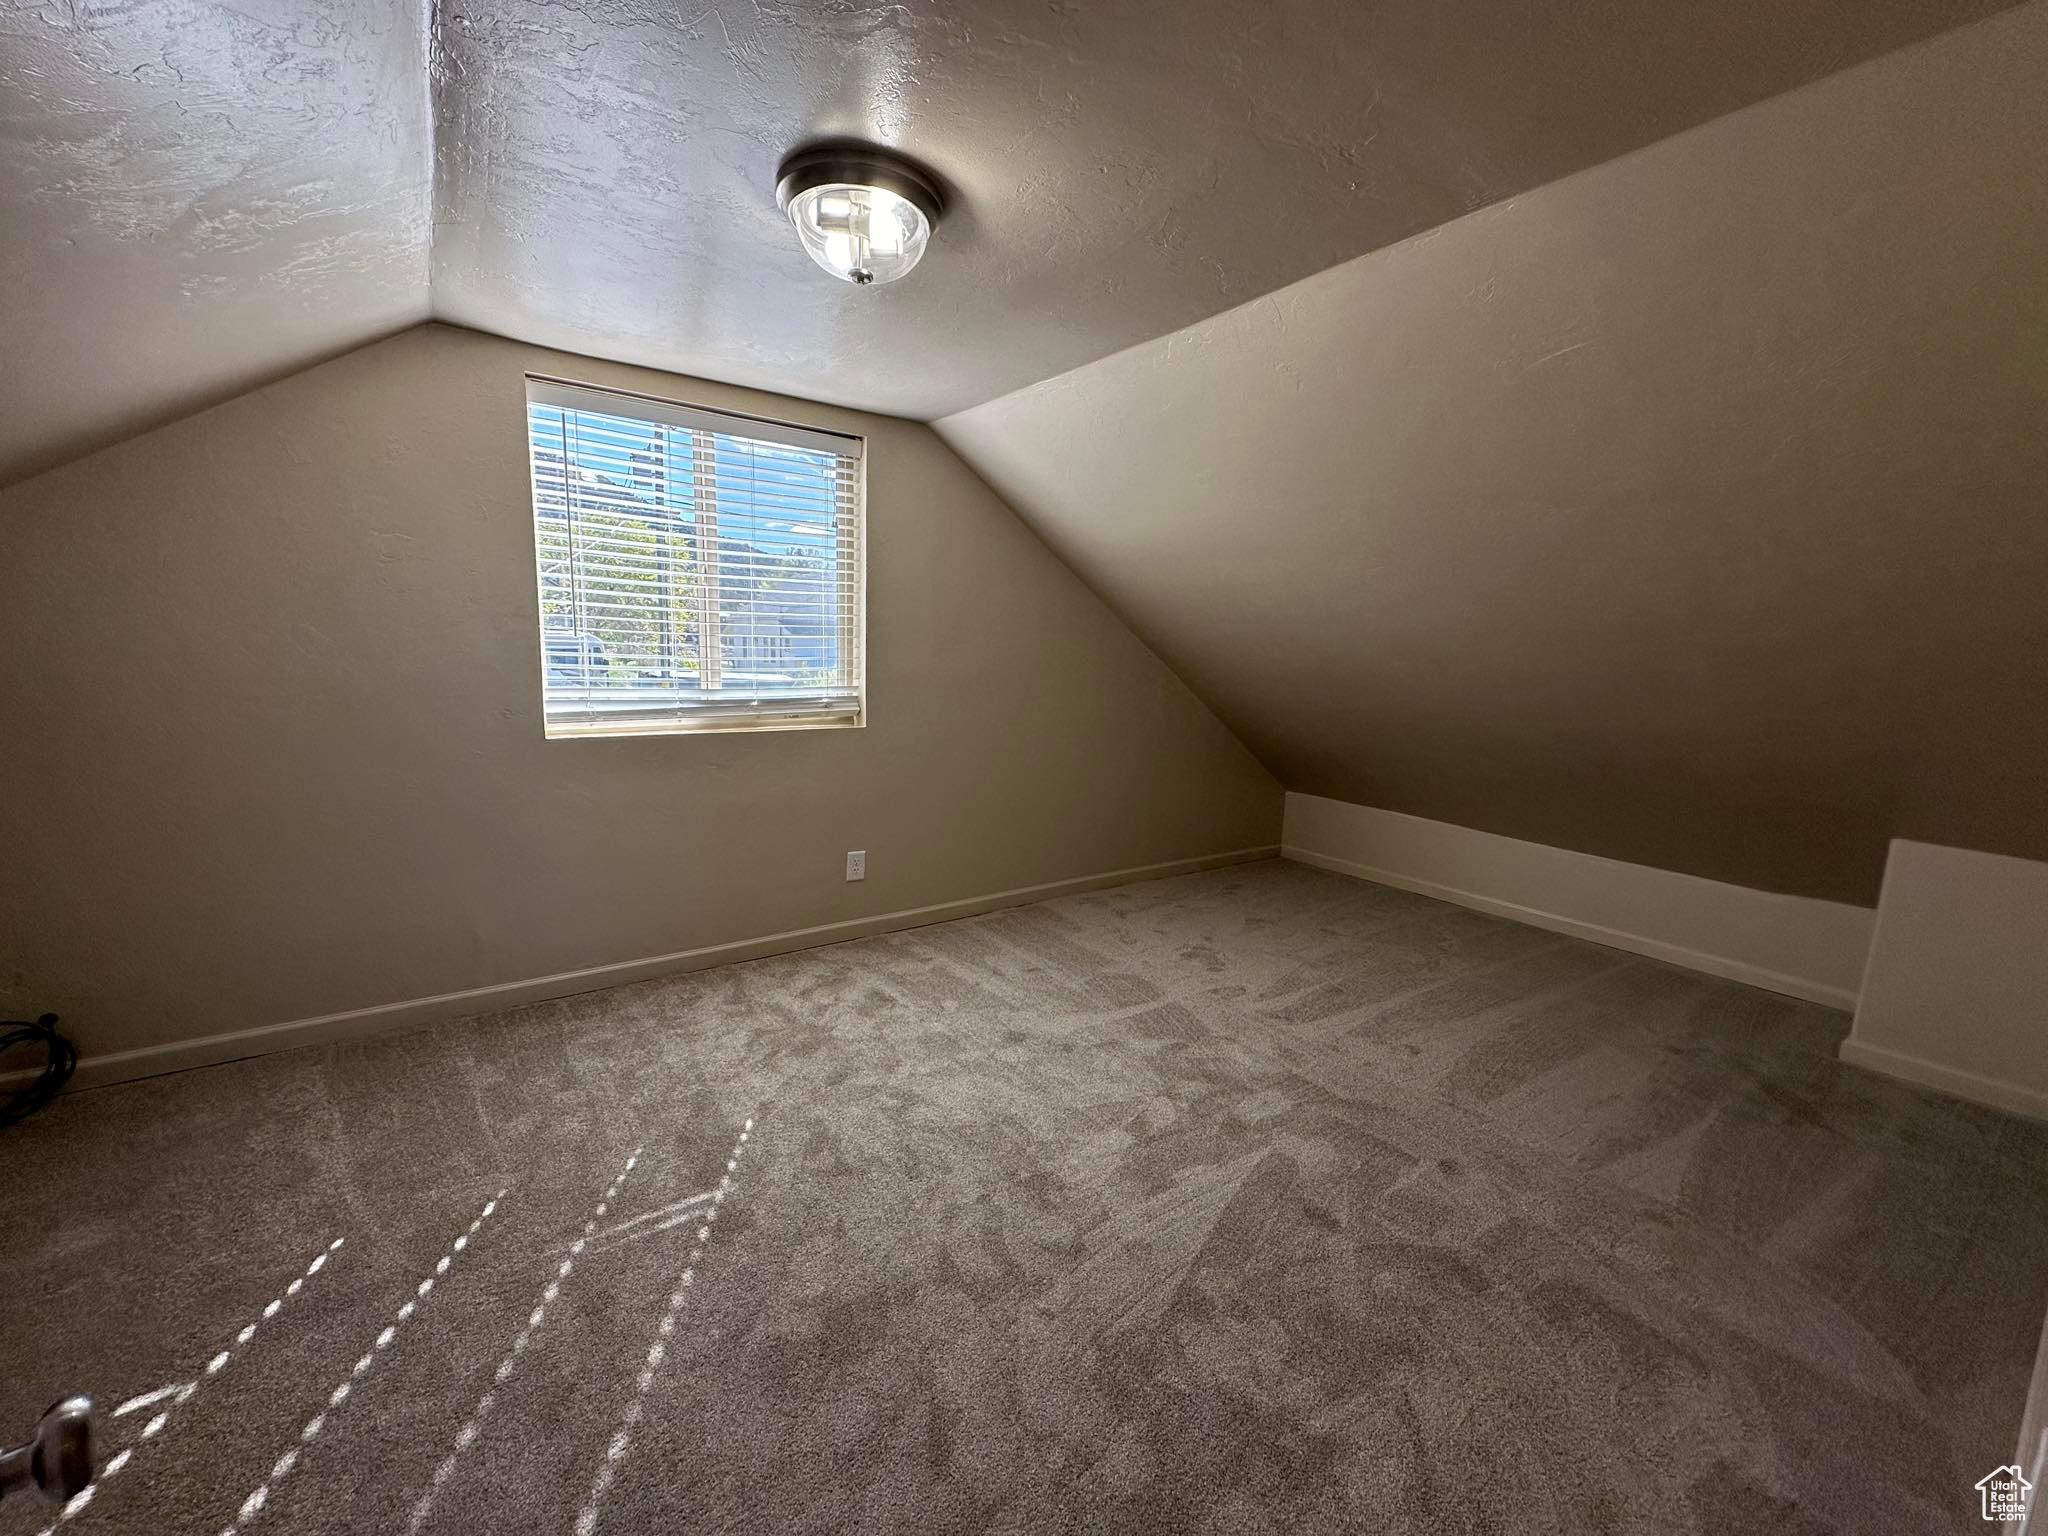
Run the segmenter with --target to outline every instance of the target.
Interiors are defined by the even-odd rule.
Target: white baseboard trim
[[[1837,1058],[1848,1064],[2002,1110],[2041,1119],[2048,1119],[2048,1093],[1936,1063],[1901,1051],[1856,1040],[1852,1037],[1840,1045]]]
[[[1851,1032],[1837,1054],[1844,1061],[2007,1111],[2048,1119],[2048,1057],[2042,1050],[2048,1007],[2048,862],[1896,838],[1890,843],[1870,955]]]
[[[1326,798],[1288,793],[1281,855],[1318,867],[1406,890],[1846,1011],[1853,1010],[1874,919],[1872,909],[1756,890]]]
[[[1269,845],[1105,872],[660,955],[295,1020],[290,1022],[81,1058],[68,1089],[85,1089],[287,1050],[409,1028],[592,991],[974,916],[1007,907],[1278,856],[1280,848]],[[32,1072],[0,1074],[0,1081],[26,1079]]]

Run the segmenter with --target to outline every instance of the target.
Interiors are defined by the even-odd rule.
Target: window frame
[[[865,434],[714,407],[555,375],[529,373],[524,376],[523,429],[528,471],[527,513],[535,560],[535,624],[543,737],[549,741],[865,728],[869,714],[867,638],[868,566],[867,510],[869,442]],[[605,719],[575,722],[550,720],[548,706],[548,628],[545,614],[538,484],[533,444],[532,411],[535,405],[604,414],[601,400],[617,401],[624,408],[610,413],[637,420],[830,453],[853,461],[851,539],[854,581],[839,589],[851,595],[850,609],[839,614],[839,646],[854,662],[853,708],[769,708],[725,714],[679,715],[674,703],[650,704],[641,712],[623,708]]]

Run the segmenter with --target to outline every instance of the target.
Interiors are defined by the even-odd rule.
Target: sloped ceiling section
[[[2010,0],[1782,0],[1733,7],[1686,0],[1276,0],[1087,5],[1028,0],[783,0],[673,5],[637,0],[0,0],[0,484],[427,315],[589,354],[920,418],[954,411],[1206,316],[1342,260],[2003,6]],[[829,135],[878,140],[921,157],[952,186],[954,206],[913,282],[858,294],[809,267],[772,205],[772,174],[785,151]]]
[[[1799,91],[1296,284],[1242,308],[940,422],[939,429],[1219,710],[1288,787],[1764,888],[1870,903],[1891,835],[2048,856],[2048,177],[2048,3],[2036,3]]]
[[[422,12],[413,0],[240,0],[233,5],[187,0],[0,0],[0,483],[9,482],[428,316],[430,146]]]
[[[441,318],[535,342],[922,419],[953,411],[1149,338],[1494,201],[2000,7],[2006,0],[1864,5],[1808,0],[1729,6],[1674,0],[1275,0],[1106,5],[1013,0],[776,0],[669,7],[633,0],[439,0],[436,52],[439,118],[435,307]],[[955,206],[913,282],[856,294],[810,267],[774,207],[771,187],[782,155],[820,135],[876,140],[916,155],[953,187]]]

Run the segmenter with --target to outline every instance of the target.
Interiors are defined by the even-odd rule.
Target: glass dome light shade
[[[807,253],[821,268],[842,279],[861,285],[889,283],[909,272],[923,255],[930,233],[929,221],[913,204],[890,190],[849,183],[828,183],[799,193],[790,203],[789,216]]]
[[[908,273],[923,255],[940,208],[936,185],[916,169],[874,150],[818,150],[792,157],[779,175],[777,194],[805,250],[817,265],[837,278],[862,286],[886,284]]]

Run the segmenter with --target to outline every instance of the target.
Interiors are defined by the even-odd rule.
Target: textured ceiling
[[[1872,5],[1851,0],[1649,0],[1215,0],[1106,4],[1029,0],[684,0],[444,0],[437,33],[438,199],[433,293],[440,317],[537,342],[888,412],[935,417],[1115,351],[1456,216],[2000,6],[2001,0]],[[817,135],[871,139],[912,152],[952,185],[957,203],[913,279],[858,293],[810,268],[772,204],[778,158]]]
[[[1288,787],[1758,887],[1870,903],[1893,835],[2048,858],[2048,287],[2048,0],[2040,0],[1347,263],[1225,314],[940,422],[937,429],[1208,699]]]
[[[431,313],[523,339],[886,411],[936,416],[1122,348],[1478,207],[1991,10],[2005,0],[1782,0],[1733,6],[1677,0],[1283,0],[1084,5],[1028,0],[751,0],[746,5],[654,0],[369,0],[0,0],[0,483]],[[809,267],[772,206],[771,177],[782,152],[820,134],[868,137],[914,152],[950,183],[956,200],[920,273],[892,288],[857,293]]]
[[[430,154],[422,17],[412,0],[241,0],[232,6],[195,0],[0,0],[0,484],[427,317]]]

